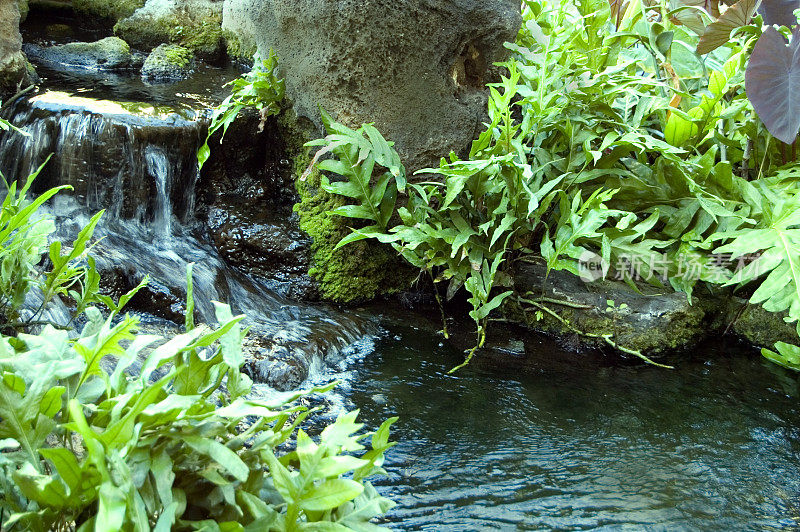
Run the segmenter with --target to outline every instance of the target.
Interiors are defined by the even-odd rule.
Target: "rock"
[[[195,63],[191,51],[179,45],[163,44],[154,49],[147,57],[142,68],[142,78],[147,81],[155,83],[177,81],[188,78],[195,67]]]
[[[0,98],[16,93],[19,89],[31,85],[36,77],[35,73],[22,52],[22,40],[19,30],[20,15],[19,4],[16,0],[0,0]]]
[[[725,325],[730,324],[730,330],[758,347],[765,347],[772,348],[775,343],[780,341],[788,343],[796,344],[798,340],[796,329],[796,324],[784,322],[784,318],[788,313],[775,313],[764,310],[760,305],[748,304],[746,300],[738,298],[732,298],[729,305],[728,319]]]
[[[222,55],[224,41],[221,27],[222,19],[222,0],[148,0],[145,5],[130,16],[118,22],[114,28],[115,34],[119,35],[136,48],[150,50],[163,43],[178,44],[190,50],[199,57],[208,60],[216,60]]]
[[[310,239],[297,226],[296,217],[288,218],[285,212],[272,213],[263,206],[253,208],[241,205],[219,202],[210,208],[207,222],[212,240],[220,255],[230,264],[254,277],[268,279],[271,287],[288,297],[305,300],[316,299],[315,287],[307,274],[310,257]]]
[[[613,334],[617,345],[641,351],[646,356],[694,346],[717,329],[713,323],[720,303],[709,300],[705,301],[696,296],[691,305],[685,294],[666,290],[659,291],[647,286],[639,286],[640,294],[621,281],[602,280],[586,283],[578,277],[564,271],[551,271],[544,284],[545,266],[525,264],[514,272],[515,291],[532,299],[541,298],[564,302],[564,304],[544,301],[545,305],[582,332],[593,334]],[[588,338],[576,334],[561,322],[544,312],[537,321],[535,310],[524,311],[510,303],[504,307],[508,315],[536,331],[554,334],[578,347],[586,346],[599,347],[608,345],[602,340]]]
[[[412,171],[430,165],[438,165],[438,159],[452,151],[464,154],[481,125],[486,103],[485,83],[490,79],[489,67],[507,56],[502,43],[514,40],[521,23],[520,4],[517,0],[325,0],[226,0],[223,15],[223,29],[236,35],[242,43],[255,42],[261,55],[265,57],[271,48],[277,52],[281,73],[286,78],[286,91],[298,115],[312,120],[321,128],[318,105],[351,127],[373,121],[386,138],[393,140],[407,168]]]
[[[129,45],[119,37],[108,37],[95,42],[76,42],[48,47],[42,47],[31,44],[25,45],[25,50],[28,56],[38,61],[69,67],[77,67],[95,70],[123,70],[131,67],[132,57]]]
[[[242,369],[254,382],[267,384],[279,391],[287,391],[297,388],[308,376],[310,361],[308,354],[299,349],[290,349],[282,345],[275,345],[268,347],[259,347],[246,349],[246,361]]]

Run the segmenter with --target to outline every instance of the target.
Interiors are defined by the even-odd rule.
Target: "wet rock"
[[[637,350],[647,355],[658,354],[695,345],[715,330],[711,323],[715,318],[715,308],[720,303],[695,297],[692,305],[684,294],[667,290],[660,291],[648,286],[639,286],[640,294],[621,281],[602,280],[586,283],[568,272],[552,271],[545,282],[545,266],[526,264],[517,269],[514,275],[515,289],[530,299],[540,300],[574,328],[589,334],[611,334],[618,345]],[[505,306],[506,312],[516,320],[536,331],[555,334],[574,348],[586,346],[599,347],[608,346],[603,340],[588,338],[576,334],[566,325],[546,313],[537,314],[534,308],[527,312],[510,304]]]
[[[224,43],[221,27],[222,19],[222,0],[148,0],[145,5],[115,25],[114,31],[135,47],[148,50],[152,49],[163,43],[178,44],[190,50],[199,57],[208,60],[216,60],[221,56]]]
[[[147,81],[155,83],[177,81],[188,78],[195,67],[195,63],[192,53],[187,49],[179,45],[162,44],[153,50],[146,59],[142,68],[142,78]]]
[[[31,85],[36,77],[35,73],[22,52],[22,40],[19,30],[20,14],[19,3],[14,0],[1,0],[0,5],[0,99],[16,92],[21,88]]]
[[[130,301],[129,306],[138,310],[174,323],[183,323],[186,311],[186,300],[185,287],[168,286],[156,278],[151,277],[146,286],[138,291]],[[142,272],[138,272],[131,268],[111,267],[100,271],[101,277],[101,293],[111,296],[114,301],[118,301],[120,297],[136,287],[142,280],[144,276]],[[101,267],[105,263],[101,260]]]
[[[314,287],[307,275],[310,251],[310,240],[285,213],[270,213],[268,208],[250,208],[240,205],[218,203],[210,208],[207,222],[212,240],[219,253],[228,263],[253,276],[269,279],[283,294],[296,299],[314,299]]]
[[[263,57],[272,49],[276,50],[286,84],[286,92],[299,116],[313,120],[320,128],[319,105],[343,123],[354,125],[373,121],[384,136],[394,141],[407,168],[411,171],[434,164],[452,150],[463,154],[481,126],[486,100],[485,82],[489,81],[491,65],[507,56],[503,43],[514,39],[521,23],[520,5],[518,0],[344,0],[226,0],[223,15],[223,29],[231,32],[244,42],[252,39]]]
[[[267,384],[276,390],[285,391],[295,389],[308,377],[309,365],[310,361],[306,353],[299,350],[293,350],[281,345],[276,345],[269,347],[257,347],[253,349],[246,349],[247,359],[242,369],[254,382]]]
[[[25,51],[29,56],[37,61],[68,67],[75,67],[96,70],[122,70],[130,68],[132,63],[132,57],[129,45],[121,39],[116,37],[109,37],[95,42],[76,42],[48,47],[42,47],[31,44],[25,45]]]

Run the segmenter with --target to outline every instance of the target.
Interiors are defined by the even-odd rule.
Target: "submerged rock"
[[[28,55],[38,61],[45,62],[62,66],[83,68],[95,70],[122,70],[132,67],[132,57],[129,45],[119,37],[108,37],[95,42],[75,42],[49,47],[42,47],[31,44],[25,45],[25,50]]]
[[[386,138],[393,140],[406,166],[411,171],[434,164],[452,150],[463,154],[480,127],[486,104],[485,83],[491,79],[490,66],[507,56],[503,43],[514,39],[521,23],[519,0],[457,0],[446,2],[430,0],[304,0],[300,2],[284,0],[226,0],[223,15],[223,29],[230,31],[243,42],[254,41],[265,58],[271,48],[276,50],[286,84],[286,92],[299,116],[310,119],[320,126],[319,105],[343,123],[354,125],[373,121]]]
[[[162,44],[152,51],[144,62],[142,69],[142,76],[146,81],[158,83],[163,82],[177,81],[188,78],[196,67],[192,53],[187,49],[178,45]]]

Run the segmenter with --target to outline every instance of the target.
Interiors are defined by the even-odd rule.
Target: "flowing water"
[[[306,360],[311,383],[340,378],[343,384],[327,397],[335,412],[360,407],[362,420],[372,429],[388,416],[400,416],[392,437],[399,442],[387,455],[388,477],[376,481],[379,490],[399,504],[386,518],[389,527],[402,530],[629,529],[673,530],[800,529],[800,440],[797,378],[762,361],[752,349],[720,343],[674,359],[675,371],[625,364],[597,355],[568,353],[544,339],[508,333],[523,354],[481,358],[455,375],[446,374],[462,355],[436,335],[436,320],[414,315],[384,315],[387,309],[355,313],[288,301],[265,284],[228,267],[211,246],[194,216],[197,175],[193,157],[206,125],[197,105],[212,94],[190,81],[180,90],[146,86],[136,79],[48,72],[59,92],[49,92],[13,109],[13,120],[31,136],[0,135],[0,169],[8,176],[23,176],[53,154],[40,179],[39,189],[64,183],[74,186],[74,195],[54,202],[51,211],[63,236],[72,237],[97,207],[107,208],[94,253],[105,270],[152,274],[163,286],[182,286],[186,264],[195,262],[195,290],[201,318],[213,321],[212,299],[230,302],[237,312],[246,312],[258,335]],[[137,102],[157,101],[168,108]],[[261,384],[257,393],[272,393]]]

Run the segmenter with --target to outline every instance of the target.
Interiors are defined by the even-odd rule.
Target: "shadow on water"
[[[357,372],[347,393],[348,402],[360,409],[369,427],[392,415],[400,416],[393,438],[400,443],[388,454],[388,478],[375,483],[400,505],[389,515],[392,528],[412,530],[570,529],[780,529],[800,526],[800,438],[797,378],[773,367],[744,347],[716,345],[679,359],[673,371],[650,367],[611,364],[601,356],[566,353],[547,340],[527,338],[524,364],[517,362],[512,376],[491,364],[474,364],[452,376],[446,373],[461,357],[429,331],[395,323]]]

